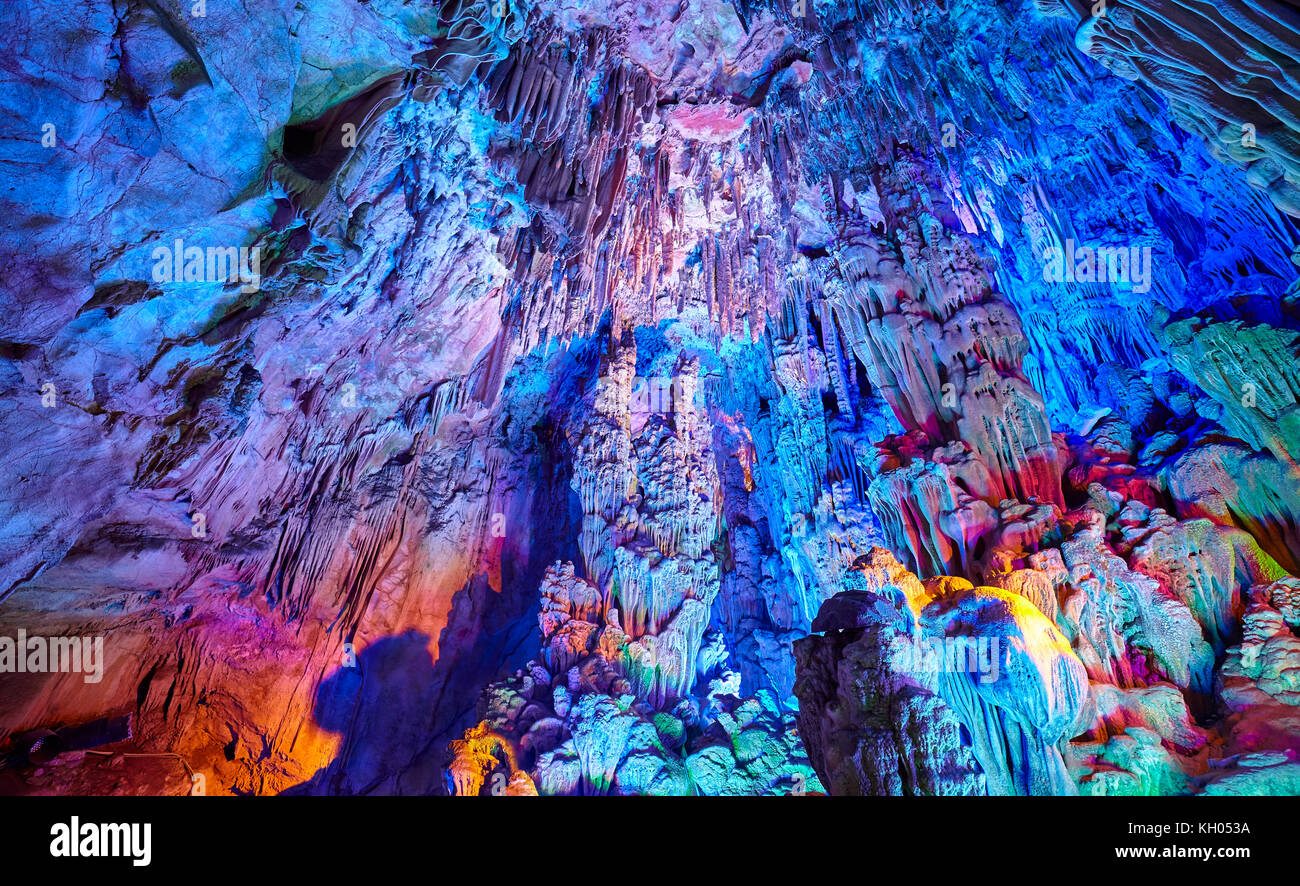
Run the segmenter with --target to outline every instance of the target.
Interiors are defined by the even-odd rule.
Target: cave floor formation
[[[37,0],[0,7],[0,301],[0,794],[963,795],[1300,794],[1300,9],[1281,0],[849,0],[117,0],[71,4]]]

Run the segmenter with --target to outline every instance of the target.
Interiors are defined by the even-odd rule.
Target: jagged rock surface
[[[1294,8],[1269,0],[1207,4],[1062,0],[890,4],[695,0],[662,8],[631,2],[232,0],[196,16],[177,0],[70,6],[37,0],[0,9],[0,281],[0,635],[105,636],[104,676],[0,673],[0,740],[18,753],[30,735],[131,715],[130,751],[174,755],[219,793],[1293,793],[1299,790],[1300,405],[1298,27]],[[71,756],[34,781],[30,767],[0,773],[15,791],[86,789],[99,771]],[[918,641],[975,642],[975,669],[934,669]],[[256,251],[237,280],[189,261],[185,248]],[[1079,247],[1111,253],[1056,275],[1050,258]],[[149,770],[139,783],[172,793],[181,776]]]

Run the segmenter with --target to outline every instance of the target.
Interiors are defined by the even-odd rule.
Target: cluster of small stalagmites
[[[1126,556],[1134,569],[1157,579],[1188,606],[1218,655],[1236,630],[1244,609],[1243,588],[1276,580],[1286,575],[1249,534],[1234,528],[1219,526],[1207,519],[1179,521],[1159,508],[1150,508],[1138,501],[1129,501],[1113,519],[1121,532],[1115,548]]]
[[[721,582],[715,551],[721,531],[721,482],[713,446],[712,414],[699,388],[699,362],[681,355],[668,364],[672,376],[645,378],[637,375],[637,341],[630,332],[611,338],[583,401],[567,414],[573,453],[573,487],[584,516],[578,542],[583,568],[562,561],[549,568],[541,586],[541,656],[514,678],[489,688],[481,714],[484,728],[512,743],[542,794],[602,793],[703,794],[809,791],[815,778],[801,757],[792,717],[770,690],[742,700],[739,674],[731,668],[725,638],[709,625]]]
[[[1250,643],[1249,599],[1270,600],[1269,586],[1286,587],[1294,581],[1245,532],[1204,519],[1178,520],[1164,510],[1093,484],[1091,503],[1062,517],[1064,540],[1037,560],[1051,578],[1060,604],[1059,623],[1087,668],[1097,702],[1091,724],[1070,747],[1069,763],[1082,791],[1093,793],[1190,793],[1239,775],[1232,766],[1215,768],[1200,751],[1211,738],[1188,712],[1234,708],[1234,698],[1224,685],[1236,678],[1236,686],[1259,693],[1271,674],[1285,673],[1289,645],[1283,640],[1274,653],[1272,672],[1255,671],[1241,679],[1233,664],[1244,657],[1235,642]],[[1284,726],[1262,741],[1234,720],[1218,724],[1214,741],[1242,751],[1293,746],[1299,736]]]
[[[1261,693],[1276,702],[1300,707],[1300,609],[1300,579],[1288,576],[1269,584],[1254,586],[1242,620],[1242,643],[1230,649],[1220,675],[1221,693],[1229,708],[1235,711],[1247,710],[1265,700],[1259,697]]]
[[[949,789],[926,774],[899,780],[890,755],[910,737],[889,736],[900,727],[878,720],[899,679],[925,686],[971,734],[970,749],[991,793],[1155,793],[1283,791],[1296,778],[1294,749],[1299,739],[1300,633],[1296,629],[1296,580],[1231,519],[1179,518],[1152,503],[1163,496],[1160,474],[1130,463],[1133,435],[1114,417],[1096,422],[1087,439],[1071,438],[1075,458],[1087,451],[1089,471],[1069,473],[1086,502],[1076,509],[1002,501],[981,540],[992,549],[966,569],[1003,596],[992,599],[965,579],[941,576],[920,583],[883,550],[854,566],[859,578],[826,603],[812,629],[826,634],[796,643],[805,738],[825,784],[834,792],[939,792]],[[1074,687],[1054,701],[1027,683],[1002,696],[993,680],[982,686],[973,667],[943,670],[928,685],[887,653],[902,631],[951,640],[955,635],[995,636],[1015,647],[1026,626],[1011,629],[1004,616],[1026,606],[1036,614],[1028,621],[1049,625],[1051,642],[1029,645],[1058,652],[1069,679],[1044,679],[1043,686]],[[823,714],[836,697],[862,699],[849,723]],[[996,706],[1013,696],[1037,713],[1009,716]],[[940,717],[932,723],[934,747],[950,746]],[[996,751],[1009,745],[1032,749],[1024,758],[1003,758]],[[1127,470],[1094,470],[1100,466],[1125,466]],[[1005,608],[1006,595],[1020,601]]]
[[[483,722],[466,731],[464,738],[451,742],[449,749],[453,758],[447,769],[452,792],[460,796],[474,796],[480,794],[486,786],[496,795],[526,796],[538,793],[528,773],[518,768],[513,748],[502,737],[491,731],[487,723]]]
[[[700,643],[698,668],[682,683],[698,692],[666,700],[652,691],[657,670],[675,671],[681,666],[672,631],[632,640],[617,622],[617,610],[603,611],[604,600],[596,588],[574,574],[573,564],[557,563],[543,581],[541,614],[542,656],[510,679],[487,688],[480,708],[481,722],[452,745],[453,758],[447,774],[455,794],[524,794],[533,783],[541,794],[650,794],[654,795],[796,793],[815,790],[815,776],[803,753],[791,717],[768,690],[742,700],[738,675],[726,668],[727,652],[719,634],[710,634]]]
[[[600,370],[588,419],[576,428],[573,486],[585,511],[579,545],[586,574],[601,592],[604,609],[634,643],[651,647],[656,663],[636,677],[636,690],[664,702],[686,695],[694,680],[696,656],[720,582],[713,547],[719,532],[719,485],[709,432],[697,412],[698,363],[689,359],[677,362],[670,385],[663,379],[634,378],[637,348],[630,332],[622,337]]]
[[[1284,610],[1291,579],[1284,564],[1294,563],[1294,549],[1284,528],[1297,512],[1289,489],[1294,473],[1270,455],[1215,437],[1215,442],[1168,455],[1145,447],[1137,465],[1130,464],[1134,435],[1113,415],[1095,424],[1084,446],[1074,446],[1080,464],[1068,472],[1075,488],[1088,493],[1090,503],[1061,548],[1067,568],[1088,570],[1095,580],[1085,585],[1099,615],[1106,602],[1115,617],[1093,619],[1094,626],[1111,621],[1111,646],[1119,635],[1126,639],[1128,663],[1108,679],[1121,686],[1163,681],[1204,696],[1226,683],[1244,685],[1234,663],[1243,659],[1236,642],[1249,643],[1253,610],[1267,631],[1278,622],[1263,611],[1271,605]],[[1242,478],[1254,475],[1258,484],[1274,484],[1277,492],[1243,488]],[[1178,517],[1155,504],[1172,498]],[[1267,681],[1270,674],[1256,670],[1247,677]],[[1282,643],[1275,663],[1284,661],[1288,644]],[[1235,707],[1229,692],[1220,692],[1224,704]],[[1090,643],[1097,649],[1105,645],[1100,636]],[[1086,609],[1075,621],[1088,624]]]
[[[1214,655],[1188,605],[1160,581],[1133,569],[1107,544],[1104,515],[1090,509],[1059,548],[1045,550],[1033,560],[1035,568],[1048,577],[1058,604],[1058,618],[1093,680],[1125,687],[1144,685],[1156,681],[1168,681],[1181,688],[1208,692]]]

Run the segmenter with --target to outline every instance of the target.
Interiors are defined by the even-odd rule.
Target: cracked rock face
[[[0,10],[0,460],[0,792],[15,793],[423,794],[1223,794],[1300,792],[1300,319],[1295,268],[1300,262],[1300,18],[1283,2],[902,2],[422,0],[32,2]]]

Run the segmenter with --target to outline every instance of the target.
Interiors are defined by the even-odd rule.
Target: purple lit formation
[[[1300,9],[1281,0],[856,0],[309,0],[26,1],[0,5],[0,730],[0,794],[1300,794]]]

